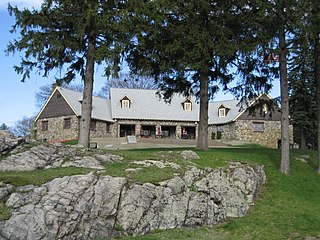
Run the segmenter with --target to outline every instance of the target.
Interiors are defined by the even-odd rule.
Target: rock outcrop
[[[14,149],[22,143],[25,142],[25,139],[16,137],[8,131],[6,130],[0,130],[0,156],[8,153]]]
[[[47,145],[42,145],[42,144],[23,152],[10,155],[5,159],[0,161],[0,171],[30,171],[38,169],[45,169],[59,167],[83,167],[97,169],[104,169],[101,164],[108,163],[118,162],[122,160],[122,157],[110,154],[95,154],[91,156],[85,149],[79,149],[62,145],[63,144]]]
[[[229,167],[222,169],[211,169],[201,170],[195,167],[190,167],[183,176],[177,176],[169,180],[155,184],[147,183],[143,184],[133,183],[129,184],[125,178],[105,176],[99,176],[92,173],[84,175],[67,176],[55,179],[39,187],[31,186],[21,187],[12,192],[12,186],[0,184],[0,192],[4,192],[5,198],[1,200],[12,210],[11,218],[5,221],[0,222],[0,239],[10,240],[19,239],[94,239],[98,237],[108,237],[118,234],[142,234],[155,229],[169,229],[186,226],[212,225],[231,217],[243,217],[247,212],[259,191],[260,186],[265,182],[265,174],[262,166],[256,166],[238,163],[232,163]],[[41,167],[45,167],[45,163],[39,163]]]

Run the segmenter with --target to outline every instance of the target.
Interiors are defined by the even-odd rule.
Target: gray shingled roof
[[[182,121],[199,121],[199,104],[195,102],[195,97],[191,98],[192,106],[192,112],[183,111],[183,102],[187,99],[180,95],[175,95],[170,104],[165,103],[163,99],[160,99],[155,90],[125,89],[111,88],[111,103],[112,117],[115,119],[134,119],[157,120]],[[209,124],[222,124],[233,121],[239,115],[240,111],[237,100],[227,100],[229,101],[209,102]],[[131,100],[131,104],[130,108],[121,108],[121,99],[127,96]],[[218,117],[218,108],[222,105],[230,110],[225,117]]]
[[[183,104],[185,102],[186,98],[181,95],[175,95],[170,103],[167,103],[157,95],[155,90],[133,89],[129,89],[111,88],[111,100],[109,100],[97,97],[93,97],[93,101],[92,118],[94,119],[112,122],[116,119],[133,119],[177,121],[188,121],[195,122],[199,121],[199,104],[195,102],[195,97],[191,97],[192,107],[192,111],[184,111]],[[228,100],[224,101],[209,102],[209,125],[216,124],[224,124],[235,120],[240,113],[240,108],[237,100]],[[65,98],[77,116],[81,116],[81,105],[82,93],[60,87],[58,89]],[[229,109],[228,114],[224,117],[218,117],[218,110],[221,105]],[[124,97],[128,97],[131,102],[130,108],[121,108],[121,101]]]
[[[92,110],[92,117],[93,119],[106,121],[113,122],[113,119],[111,113],[111,105],[110,100],[105,99],[98,97],[93,97]],[[60,87],[58,88],[60,92],[65,98],[70,105],[70,106],[75,112],[76,116],[81,116],[81,105],[80,101],[82,100],[82,93],[71,90],[64,88]]]
[[[210,102],[208,111],[209,113],[209,119],[208,121],[209,125],[214,124],[222,124],[230,122],[235,120],[236,118],[240,113],[240,108],[238,105],[239,101],[237,100],[226,100],[224,101]],[[230,109],[225,117],[219,117],[218,114],[218,110],[221,105],[225,106],[224,107]]]

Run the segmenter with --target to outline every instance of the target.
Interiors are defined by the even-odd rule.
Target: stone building
[[[194,97],[186,98],[180,95],[174,96],[170,103],[166,103],[154,90],[130,89],[111,88],[110,92],[111,100],[97,97],[93,97],[93,103],[91,129],[90,137],[99,137],[103,138],[114,137],[124,137],[130,135],[141,137],[196,139],[198,136],[199,106]],[[231,140],[237,140],[256,143],[272,148],[276,148],[279,142],[281,129],[280,118],[281,114],[278,106],[274,103],[272,111],[265,103],[257,105],[259,100],[272,100],[268,95],[263,94],[243,108],[237,100],[218,101],[209,103],[209,125],[208,132],[209,138]],[[78,138],[79,124],[81,113],[81,105],[82,93],[77,92],[60,87],[56,87],[35,120],[37,139],[47,141],[65,141]],[[255,106],[261,106],[252,113],[250,110]]]

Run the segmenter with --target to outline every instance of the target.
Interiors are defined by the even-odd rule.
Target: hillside
[[[116,181],[126,182],[126,186],[147,186],[155,186],[158,192],[164,192],[168,191],[167,187],[179,194],[186,190],[186,182],[182,183],[180,179],[185,179],[185,174],[191,166],[206,174],[202,176],[208,179],[208,174],[218,171],[221,176],[232,169],[230,173],[234,173],[234,166],[238,169],[245,169],[248,177],[256,174],[245,165],[259,166],[263,165],[267,176],[267,181],[259,194],[259,198],[250,204],[249,214],[244,217],[235,219],[229,213],[219,220],[219,225],[212,227],[181,228],[170,230],[157,230],[140,237],[128,237],[123,239],[315,239],[320,236],[319,224],[320,216],[320,177],[316,173],[315,153],[311,151],[292,150],[292,170],[290,176],[284,176],[278,171],[280,160],[279,151],[253,146],[244,146],[240,148],[234,148],[212,149],[208,152],[196,151],[199,157],[187,161],[181,154],[183,149],[155,149],[115,151],[93,150],[86,150],[64,147],[59,147],[59,151],[49,146],[36,146],[42,151],[50,149],[53,157],[46,157],[48,165],[44,166],[42,161],[32,161],[37,163],[34,168],[27,171],[1,171],[0,182],[17,188],[32,184],[34,189],[42,189],[45,185],[48,190],[54,181],[63,183],[63,179],[67,180],[87,176],[96,184],[103,179],[123,179]],[[1,202],[0,207],[0,221],[10,218],[13,204],[8,207]],[[190,186],[188,192],[204,192],[200,175],[192,181],[199,182]],[[24,154],[30,147],[17,149],[12,155]],[[122,225],[113,226],[117,231],[122,232],[126,226]],[[7,160],[9,156],[1,157],[0,166]],[[17,157],[11,158],[10,163],[18,163]],[[42,154],[35,154],[32,159],[36,159]],[[212,225],[206,219],[203,225]],[[155,164],[165,164],[161,168],[154,165]],[[59,164],[52,159],[60,159]],[[175,179],[174,188],[172,183],[171,179]],[[152,165],[147,167],[139,163]],[[186,223],[181,226],[192,226]],[[223,204],[216,200],[215,204]],[[218,210],[222,213],[225,210]],[[123,223],[127,223],[124,218]],[[133,234],[136,229],[132,229]],[[161,205],[157,205],[162,209]]]

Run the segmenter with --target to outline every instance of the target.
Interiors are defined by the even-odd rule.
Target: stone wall
[[[236,123],[235,128],[236,136],[236,140],[247,142],[255,143],[271,148],[277,148],[278,146],[278,140],[281,139],[281,122],[277,121],[262,121],[258,122],[264,124],[264,130],[256,131],[254,129],[254,125],[257,121],[242,120],[238,120]]]
[[[236,137],[235,126],[235,122],[223,125],[210,125],[208,129],[208,136],[210,140],[213,132],[215,135],[215,139],[217,139],[217,133],[220,132],[221,132],[221,139],[228,140],[234,140]]]
[[[96,129],[90,131],[90,137],[95,138],[101,138],[114,137],[114,130],[113,130],[115,127],[113,123],[106,122],[102,121],[96,121]]]
[[[36,139],[42,141],[49,141],[49,142],[70,140],[78,138],[79,124],[79,118],[74,115],[72,116],[68,116],[53,118],[39,119],[36,124],[37,128],[36,133]],[[98,138],[115,137],[116,135],[117,127],[115,124],[102,121],[96,121],[96,129],[90,131],[90,137],[94,138]],[[64,122],[66,118],[71,118],[71,127],[67,129],[64,128]],[[48,130],[42,131],[42,121],[48,121]]]
[[[78,118],[74,115],[70,116],[66,116],[62,117],[52,118],[39,119],[36,123],[36,139],[42,141],[61,141],[66,140],[77,139],[78,137],[78,128],[79,122]],[[71,118],[71,127],[68,129],[64,129],[64,120],[67,118]],[[46,130],[42,130],[42,125],[43,121],[48,121],[48,129]]]

